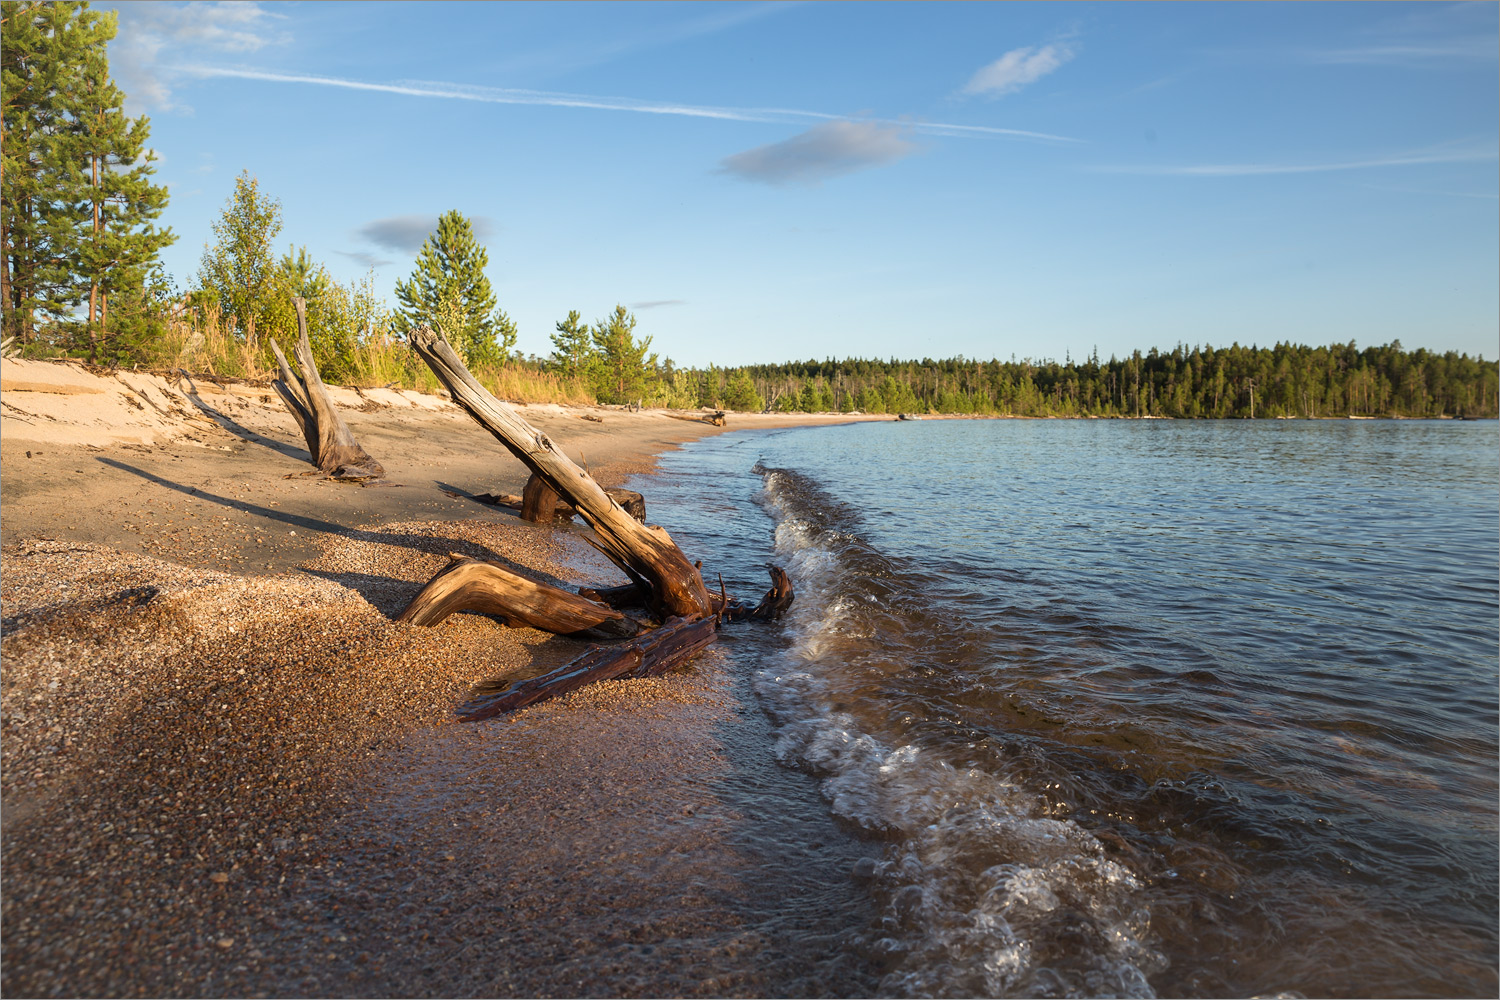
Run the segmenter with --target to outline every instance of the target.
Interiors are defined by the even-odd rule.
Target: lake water
[[[798,595],[781,626],[726,628],[723,648],[753,683],[777,735],[764,752],[815,776],[831,814],[880,849],[848,875],[869,892],[877,918],[851,930],[888,995],[1120,995],[1495,996],[1497,992],[1497,658],[1500,654],[1500,429],[1495,422],[1009,421],[886,422],[719,436],[670,454],[643,488],[681,546],[742,598],[764,591],[766,561],[787,566]]]

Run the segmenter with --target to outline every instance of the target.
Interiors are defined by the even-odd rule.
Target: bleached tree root
[[[300,377],[294,376],[285,356],[273,339],[271,345],[278,363],[279,377],[272,386],[288,408],[301,429],[314,465],[328,476],[337,480],[359,482],[382,479],[385,473],[383,467],[360,446],[337,411],[318,372],[309,342],[304,299],[297,297],[294,301],[300,334],[293,352],[303,372]]]

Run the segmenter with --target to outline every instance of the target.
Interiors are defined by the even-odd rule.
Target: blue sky
[[[163,219],[180,238],[163,256],[179,285],[188,285],[237,175],[247,169],[284,207],[280,245],[304,245],[342,281],[373,271],[388,301],[438,214],[454,207],[477,221],[490,252],[489,276],[528,353],[547,354],[554,324],[573,308],[592,320],[625,303],[660,354],[694,366],[833,357],[1106,357],[1155,346],[1349,342],[1500,355],[1497,4],[866,4],[170,3],[122,3],[110,64],[133,113],[147,113],[171,203]]]

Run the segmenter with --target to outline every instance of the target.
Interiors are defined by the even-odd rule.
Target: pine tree
[[[394,327],[404,335],[424,321],[439,329],[470,367],[507,361],[517,338],[516,326],[498,304],[485,270],[488,263],[487,251],[477,240],[471,222],[455,209],[441,215],[437,229],[424,240],[409,281],[396,283],[395,294],[402,307],[393,314]]]
[[[125,96],[110,77],[104,44],[88,50],[73,101],[75,130],[69,163],[84,170],[79,180],[87,199],[88,223],[80,245],[79,274],[89,285],[87,327],[90,358],[96,358],[102,341],[108,340],[108,304],[111,293],[140,288],[159,251],[176,239],[170,230],[158,230],[151,224],[167,206],[167,188],[151,184],[154,154],[144,146],[149,135],[149,119],[125,117],[123,108]],[[98,28],[104,42],[115,35],[118,13],[110,12]]]
[[[638,341],[633,337],[637,319],[620,304],[610,316],[596,322],[591,334],[599,358],[596,392],[601,401],[623,403],[639,399],[644,393],[648,379],[656,372],[656,354],[646,354],[651,342],[650,336]]]
[[[158,251],[175,237],[150,225],[166,206],[166,189],[150,184],[150,156],[141,157],[150,128],[147,118],[127,119],[123,112],[123,95],[110,79],[105,51],[116,31],[117,15],[92,13],[84,2],[27,3],[0,1],[0,63],[4,104],[0,114],[0,142],[3,146],[3,261],[0,266],[5,331],[25,343],[36,339],[38,312],[60,323],[89,295],[90,349],[97,354],[106,325],[108,294],[129,289],[138,300]]]
[[[551,337],[553,349],[549,367],[565,377],[576,377],[587,373],[593,359],[593,346],[589,327],[581,322],[581,314],[576,310],[570,310],[566,318],[556,324],[556,332]]]
[[[765,400],[756,390],[753,382],[747,370],[742,368],[736,370],[729,380],[725,392],[725,405],[733,410],[749,412],[759,412],[765,409]]]
[[[236,179],[234,192],[228,200],[220,218],[212,227],[215,242],[204,247],[198,280],[201,287],[217,296],[220,316],[234,320],[243,331],[247,344],[255,344],[257,322],[266,311],[275,283],[275,265],[271,243],[282,227],[280,201],[260,194],[257,180],[245,171]]]

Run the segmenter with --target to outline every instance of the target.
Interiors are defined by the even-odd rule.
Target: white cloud
[[[869,122],[835,121],[820,124],[792,138],[729,156],[722,161],[721,170],[744,178],[771,184],[814,183],[827,178],[899,160],[918,148],[901,137],[901,129]]]
[[[282,19],[256,2],[223,2],[167,3],[153,1],[118,4],[119,24],[117,35],[109,47],[112,73],[127,96],[132,109],[174,110],[182,107],[173,100],[171,64],[183,60],[206,59],[217,53],[250,53],[287,40],[285,33],[275,28],[275,21]]]
[[[1051,44],[1039,48],[1027,47],[1014,49],[977,71],[963,89],[963,93],[998,97],[1010,94],[1056,70],[1072,58],[1074,52],[1065,45]]]

